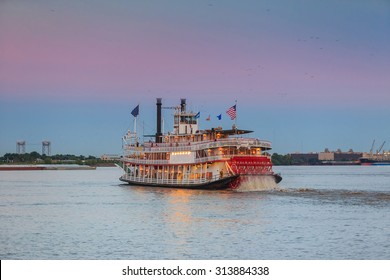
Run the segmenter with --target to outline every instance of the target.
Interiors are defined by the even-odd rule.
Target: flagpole
[[[137,117],[134,117],[134,128],[133,129],[134,133],[136,133],[136,129]]]
[[[237,134],[237,114],[238,116],[237,111],[237,100],[235,100],[235,104],[236,114],[234,123],[235,129],[235,134]]]
[[[145,142],[144,137],[145,134],[144,129],[144,120],[142,123],[143,127],[142,125],[142,142]]]
[[[137,118],[139,114],[139,103],[133,110],[131,113],[134,117],[134,126],[133,130],[135,134],[137,131]]]

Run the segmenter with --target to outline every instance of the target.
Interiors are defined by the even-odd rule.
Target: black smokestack
[[[155,141],[157,143],[161,143],[162,141],[162,137],[161,139],[162,134],[161,130],[161,126],[162,120],[161,122],[161,117],[162,101],[161,103],[162,98],[157,98],[157,104],[156,102],[157,108],[157,129]]]
[[[181,100],[181,112],[185,112],[186,110],[186,100],[187,99],[183,98]]]

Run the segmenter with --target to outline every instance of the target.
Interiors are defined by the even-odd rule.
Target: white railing
[[[142,159],[130,157],[124,157],[122,161],[129,162],[136,164],[156,165],[160,165],[169,164],[169,161],[167,160],[158,160]]]
[[[210,178],[187,179],[178,179],[158,178],[138,177],[133,175],[125,174],[121,177],[121,178],[126,181],[137,182],[141,183],[156,184],[177,185],[192,185],[199,184],[208,183],[216,181],[220,179],[223,179],[219,176],[214,176]]]
[[[189,162],[186,164],[198,164],[207,162],[211,162],[221,160],[228,160],[233,157],[245,157],[249,156],[254,157],[264,157],[271,158],[270,156],[262,155],[250,155],[232,154],[230,155],[219,155],[206,157],[196,158],[194,162]],[[124,157],[123,160],[125,162],[129,162],[134,164],[155,165],[166,165],[170,163],[169,160],[156,160],[142,159],[130,157]],[[185,164],[187,163],[183,163],[181,164]]]
[[[234,139],[221,139],[214,141],[191,142],[185,143],[176,143],[178,144],[170,143],[144,143],[144,147],[126,146],[125,151],[129,152],[137,152],[141,151],[148,152],[159,152],[182,151],[192,151],[203,150],[212,148],[216,148],[228,146],[245,147],[259,147],[264,148],[271,149],[271,144],[269,141],[261,140],[253,138],[236,138]]]
[[[215,155],[217,156],[213,156],[197,158],[195,159],[195,163],[199,163],[210,162],[221,160],[227,160],[231,157],[227,155]]]

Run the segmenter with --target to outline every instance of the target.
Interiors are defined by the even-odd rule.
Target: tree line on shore
[[[15,153],[7,153],[0,157],[0,163],[3,164],[74,164],[95,166],[101,164],[111,163],[110,162],[101,160],[101,159],[94,156],[89,155],[89,156],[65,154],[59,154],[48,156],[44,154],[42,155],[35,151],[34,152],[21,154]]]
[[[293,165],[293,162],[290,154],[284,155],[279,154],[277,153],[273,153],[271,157],[271,158],[273,165]]]

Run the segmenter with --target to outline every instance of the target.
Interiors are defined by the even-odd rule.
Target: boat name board
[[[195,163],[195,152],[189,151],[181,151],[177,152],[174,152],[170,153],[169,164],[184,164]]]

